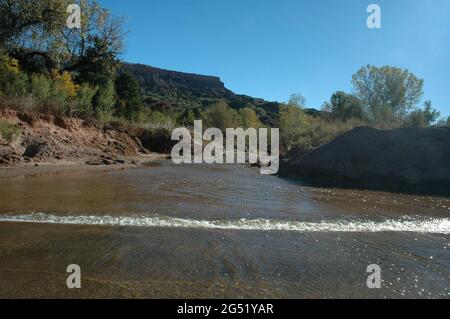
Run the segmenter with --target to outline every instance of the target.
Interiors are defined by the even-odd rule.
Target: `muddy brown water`
[[[450,298],[450,200],[446,198],[351,190],[313,188],[273,176],[261,176],[256,168],[232,165],[208,166],[176,166],[167,161],[141,168],[118,171],[0,179],[0,297],[83,298],[87,297],[152,298],[255,298],[264,297],[287,298]],[[82,289],[70,291],[66,286],[68,264],[79,264],[82,271]],[[368,289],[367,284],[367,265],[380,265],[382,285],[380,289]]]

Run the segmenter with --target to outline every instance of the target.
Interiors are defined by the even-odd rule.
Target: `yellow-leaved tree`
[[[74,82],[71,73],[65,71],[61,73],[60,73],[56,70],[52,70],[52,78],[56,83],[57,87],[63,90],[68,100],[71,100],[75,98],[80,88],[80,86]]]

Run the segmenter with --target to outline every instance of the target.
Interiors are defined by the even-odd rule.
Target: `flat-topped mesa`
[[[141,87],[147,90],[164,93],[166,91],[182,91],[201,96],[205,96],[219,98],[231,98],[236,97],[234,93],[226,88],[219,77],[194,74],[166,70],[140,64],[123,63],[123,69],[134,74]]]

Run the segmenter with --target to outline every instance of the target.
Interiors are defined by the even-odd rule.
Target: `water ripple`
[[[83,215],[71,216],[59,216],[50,214],[38,213],[21,215],[10,215],[8,214],[0,215],[0,222],[15,222],[72,225],[120,226],[139,227],[187,228],[204,229],[256,231],[281,231],[304,232],[340,232],[359,233],[382,232],[406,232],[423,233],[450,234],[450,218],[438,218],[406,217],[398,219],[388,219],[381,221],[359,220],[340,220],[313,222],[273,220],[267,219],[214,220],[202,220],[188,219],[160,216],[122,216],[118,217],[110,216],[87,216]]]

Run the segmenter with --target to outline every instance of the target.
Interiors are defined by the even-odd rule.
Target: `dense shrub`
[[[51,91],[52,87],[51,80],[43,75],[34,75],[31,77],[30,88],[30,92],[33,97],[38,101],[44,103],[48,101],[51,95]]]
[[[79,88],[73,104],[73,108],[72,110],[73,114],[80,115],[84,117],[91,117],[94,115],[93,102],[93,98],[97,92],[97,88],[92,87],[87,84],[82,84]]]
[[[351,94],[340,91],[333,94],[329,102],[325,103],[324,110],[330,113],[332,119],[344,121],[351,119],[359,119],[361,120],[365,118],[362,103],[358,98]]]
[[[239,125],[245,129],[251,128],[255,128],[257,129],[263,126],[256,113],[253,109],[247,108],[243,108],[238,111],[239,123]]]
[[[21,72],[20,67],[17,60],[1,54],[0,59],[0,96],[14,97],[18,97],[25,96],[27,92],[28,84],[28,78],[25,73]]]
[[[155,111],[142,111],[138,119],[137,123],[142,127],[149,129],[160,129],[171,130],[177,126],[176,120],[171,116],[167,114],[161,112]]]
[[[299,147],[305,143],[303,136],[305,135],[308,120],[306,115],[302,109],[296,106],[290,105],[282,105],[280,108],[280,114],[279,125],[281,138],[280,142],[284,149],[289,150],[294,147]]]
[[[202,117],[204,124],[208,127],[212,127],[220,129],[224,131],[228,128],[234,128],[239,122],[238,114],[235,110],[229,107],[225,101],[222,101],[207,109],[204,113]]]
[[[420,127],[425,128],[430,126],[437,121],[440,116],[440,112],[439,112],[432,107],[431,101],[426,101],[423,109],[418,109],[411,112],[405,119],[405,126],[410,127]]]
[[[131,121],[136,121],[138,117],[142,107],[142,96],[141,98],[139,83],[131,73],[121,73],[117,78],[115,84],[116,91],[118,99],[117,101],[118,107],[118,114],[126,118]]]
[[[115,101],[115,94],[114,83],[110,80],[103,86],[99,87],[94,97],[93,96],[93,101],[95,113],[98,119],[103,122],[107,122],[113,120]]]
[[[69,94],[71,94],[66,87],[64,81],[59,78],[52,78],[42,75],[32,75],[29,86],[29,93],[34,100],[35,106],[35,111],[60,115],[69,113]]]
[[[293,148],[298,148],[307,149],[319,146],[332,140],[338,136],[356,127],[366,125],[363,121],[356,119],[343,120],[329,119],[318,116],[313,116],[306,114],[306,111],[296,106],[288,105],[283,105],[280,110],[280,119],[279,123],[281,139],[281,144],[284,150],[288,151]]]

